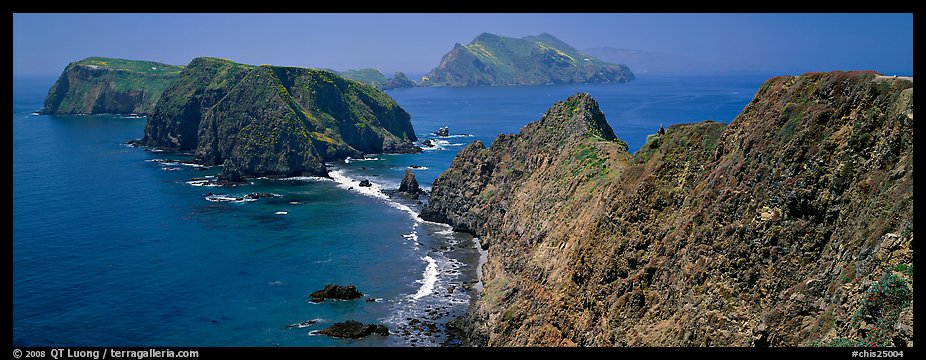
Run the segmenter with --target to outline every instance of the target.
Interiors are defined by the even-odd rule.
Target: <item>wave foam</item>
[[[479,256],[476,269],[478,282],[474,285],[474,289],[478,292],[482,292],[484,286],[483,281],[484,274],[483,273],[483,266],[487,261],[487,257],[488,253],[487,250],[483,250],[481,246],[480,239],[476,237],[473,237],[473,241]]]
[[[417,222],[424,222],[418,216],[418,212],[408,206],[395,201],[383,192],[383,185],[371,181],[371,186],[367,187],[363,187],[359,186],[359,180],[354,179],[346,175],[344,170],[335,170],[329,172],[329,176],[336,182],[340,188],[354,191],[366,196],[384,200],[384,203],[391,207],[405,212],[409,214],[410,218]]]
[[[429,256],[425,256],[420,259],[427,261],[428,263],[423,274],[423,278],[417,282],[422,284],[416,294],[412,295],[413,299],[417,300],[432,293],[439,274],[437,267],[437,262]]]
[[[211,202],[219,202],[240,203],[256,201],[259,199],[251,199],[243,197],[234,197],[234,196],[215,194],[217,195],[208,195],[204,198]]]
[[[349,157],[344,160],[344,161],[347,165],[348,164],[353,161],[376,161],[381,160],[383,159],[377,158],[364,158],[356,159]]]
[[[308,176],[295,176],[293,177],[280,178],[277,180],[294,181],[316,182],[327,181],[331,181],[331,179],[326,178],[322,177]]]
[[[210,187],[216,187],[221,186],[217,184],[212,180],[206,179],[208,180],[193,180],[185,182],[187,184],[192,186],[203,187],[201,186]]]

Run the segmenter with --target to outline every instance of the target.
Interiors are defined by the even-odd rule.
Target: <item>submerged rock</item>
[[[343,300],[349,300],[362,297],[364,294],[360,292],[352,285],[343,286],[332,284],[328,284],[321,290],[316,291],[310,294],[313,302],[321,302],[327,298]]]
[[[317,323],[317,320],[308,320],[301,323],[299,323],[287,325],[288,328],[302,328],[311,326]]]
[[[320,334],[321,334],[333,337],[359,339],[372,334],[376,334],[382,336],[388,336],[389,332],[388,328],[380,324],[364,324],[358,321],[353,320],[349,320],[341,323],[336,323],[329,327],[318,332]]]
[[[268,193],[249,193],[244,196],[245,198],[250,199],[270,198],[275,196],[274,194]]]
[[[367,179],[364,179],[360,181],[359,184],[360,187],[370,187],[372,186],[371,182]]]

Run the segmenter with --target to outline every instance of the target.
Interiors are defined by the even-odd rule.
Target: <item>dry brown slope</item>
[[[484,270],[486,286],[469,315],[469,341],[480,345],[612,345],[715,346],[912,343],[912,270],[912,164],[913,150],[912,81],[878,78],[867,72],[832,72],[769,79],[730,126],[712,122],[673,126],[663,136],[654,136],[632,158],[607,127],[595,101],[583,93],[553,106],[540,121],[528,125],[517,135],[500,136],[488,150],[476,143],[463,150],[436,182],[423,218],[450,223],[481,237],[490,251]]]

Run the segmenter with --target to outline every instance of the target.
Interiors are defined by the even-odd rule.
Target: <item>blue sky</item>
[[[674,53],[705,62],[728,64],[745,64],[760,71],[787,74],[815,71],[870,69],[888,74],[913,72],[913,14],[13,14],[13,76],[58,74],[69,62],[95,56],[150,60],[183,65],[198,56],[222,57],[245,63],[332,68],[338,70],[373,67],[389,75],[394,71],[423,73],[436,66],[455,43],[467,43],[482,32],[517,37],[548,32],[579,49],[602,46]]]

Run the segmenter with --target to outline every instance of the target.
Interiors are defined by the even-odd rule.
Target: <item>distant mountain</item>
[[[378,70],[371,68],[363,68],[365,69],[353,70],[348,70],[340,72],[330,70],[341,76],[350,79],[359,81],[371,85],[380,89],[390,89],[408,87],[413,87],[417,84],[401,72],[395,72],[393,79],[388,79]]]
[[[574,83],[620,83],[634,80],[634,75],[627,66],[605,62],[572,47],[549,34],[545,33],[535,36],[528,36],[520,39],[482,33],[467,45],[455,44],[453,49],[442,58],[441,63],[422,78],[421,85],[456,86],[495,85],[532,85]]]
[[[170,82],[178,76],[183,66],[170,65],[156,62],[98,57],[91,57],[86,59],[71,63],[67,66],[49,91],[45,101],[45,106],[40,112],[44,114],[92,114],[103,113],[126,114],[132,113],[149,114]]]
[[[610,62],[626,64],[638,74],[678,74],[759,71],[764,70],[740,64],[717,64],[694,60],[683,55],[661,52],[605,47],[594,47],[583,51],[602,60]]]

